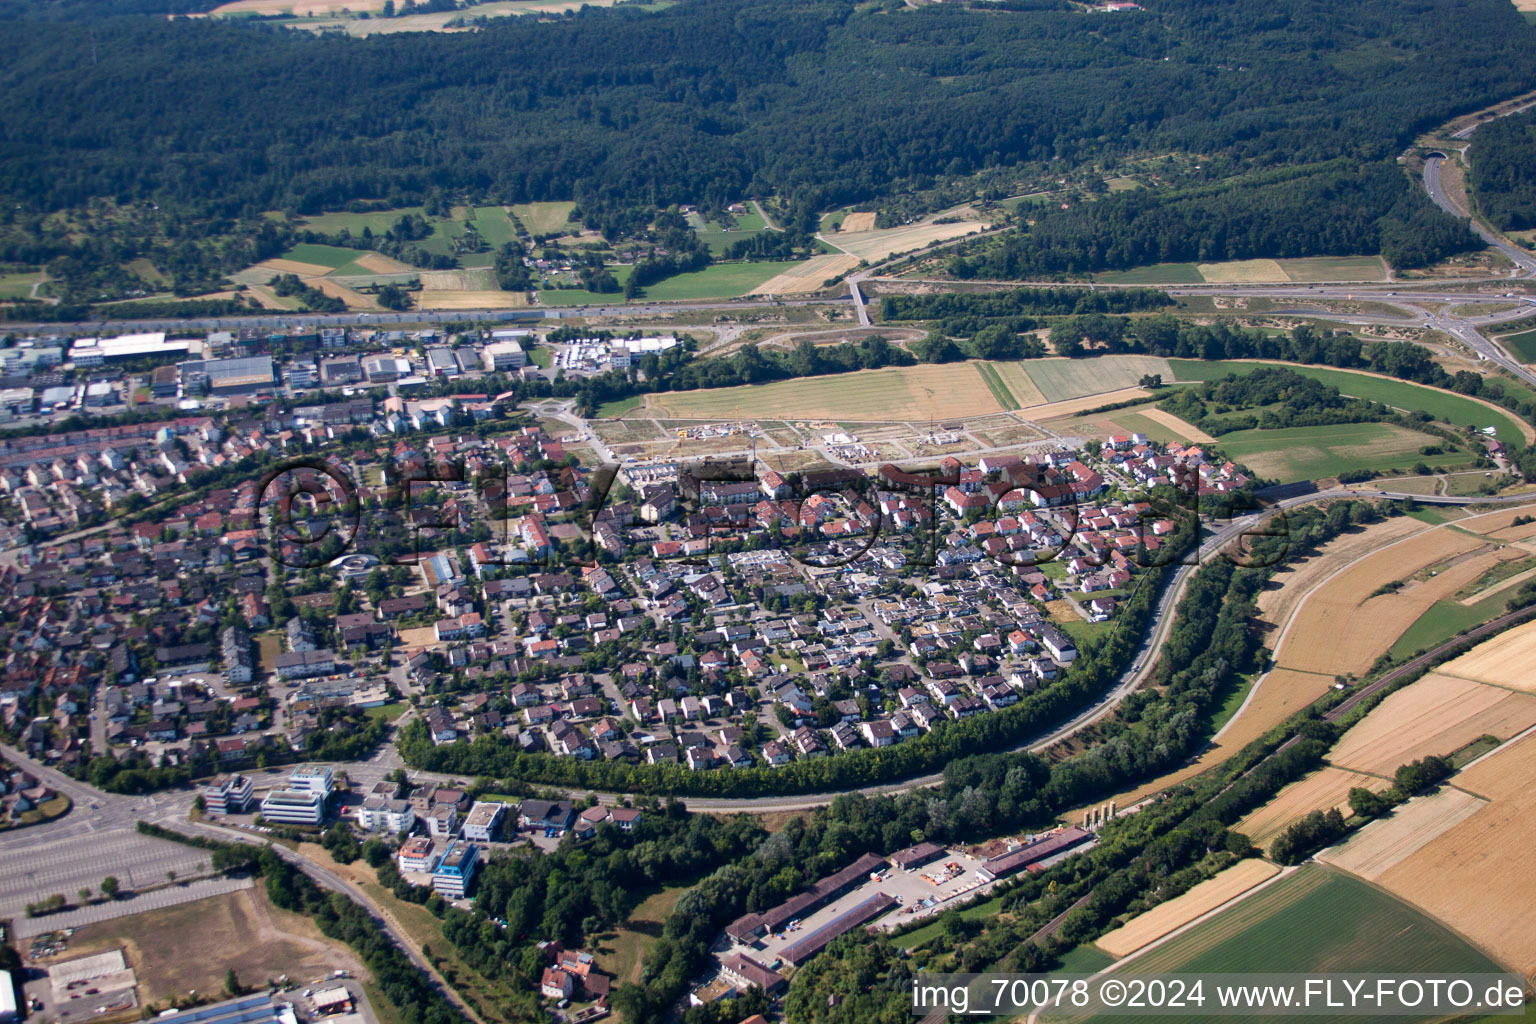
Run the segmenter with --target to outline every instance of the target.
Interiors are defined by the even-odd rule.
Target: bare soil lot
[[[90,925],[75,932],[66,959],[122,947],[136,973],[141,1003],[164,999],[173,993],[222,991],[226,968],[233,968],[242,983],[259,986],[286,973],[293,980],[306,982],[339,968],[365,973],[363,964],[347,949],[329,943],[309,918],[273,907],[260,886],[228,894]]]

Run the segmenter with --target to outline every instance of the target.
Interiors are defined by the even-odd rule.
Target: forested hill
[[[1525,230],[1536,226],[1536,112],[1529,111],[1495,120],[1480,126],[1473,135],[1469,152],[1470,181],[1477,206],[1493,225],[1501,230]]]
[[[355,198],[413,200],[437,186],[509,201],[573,197],[592,203],[720,202],[750,193],[796,194],[826,207],[997,165],[1167,151],[1198,154],[1216,177],[1240,168],[1336,158],[1387,159],[1413,134],[1453,114],[1536,85],[1532,32],[1506,0],[1147,0],[1144,12],[1113,15],[1048,10],[980,11],[947,4],[905,10],[839,0],[686,0],[662,11],[591,10],[556,24],[507,19],[476,33],[325,37],[218,19],[105,18],[83,25],[32,15],[43,0],[10,0],[0,42],[0,197],[9,215],[78,204],[96,196],[151,200],[197,213],[332,209]]]

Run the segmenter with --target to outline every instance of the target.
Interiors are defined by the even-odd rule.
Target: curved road
[[[1045,749],[1081,731],[1112,712],[1149,677],[1156,665],[1156,654],[1174,623],[1174,611],[1197,564],[1192,562],[1181,565],[1160,596],[1153,613],[1153,625],[1139,647],[1130,666],[1100,700],[1062,724],[995,752]],[[1245,535],[1262,535],[1264,531],[1255,529],[1260,523],[1293,508],[1323,500],[1354,497],[1370,499],[1410,500],[1423,504],[1454,505],[1511,505],[1536,504],[1536,493],[1496,496],[1428,496],[1363,487],[1330,489],[1284,499],[1259,512],[1240,517],[1206,534],[1200,545],[1200,564],[1208,562],[1234,541]],[[866,796],[891,795],[938,785],[943,779],[942,771],[893,782],[828,793],[812,793],[744,798],[677,797],[689,810],[709,812],[757,812],[806,810],[824,806],[840,795],[855,794]],[[409,771],[413,780],[446,783],[466,778],[462,775]],[[350,763],[338,764],[355,780],[369,781],[369,769]],[[587,788],[562,790],[558,787],[537,787],[564,792],[567,797],[581,798],[594,791]],[[626,794],[597,792],[604,803],[618,803]],[[381,776],[391,768],[380,764],[376,769]]]

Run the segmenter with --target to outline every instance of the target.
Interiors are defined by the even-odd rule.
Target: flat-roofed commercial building
[[[397,855],[397,864],[401,872],[431,872],[437,867],[438,859],[433,841],[430,837],[418,836],[407,840]]]
[[[317,793],[323,798],[328,797],[332,791],[334,783],[334,773],[331,766],[322,764],[302,764],[294,767],[290,772],[288,787],[292,791]]]
[[[324,820],[325,799],[319,793],[307,791],[280,790],[268,793],[261,803],[261,814],[264,821],[286,824],[297,824],[318,825]]]
[[[516,341],[505,341],[488,344],[482,351],[482,361],[485,369],[491,372],[520,369],[527,364],[527,355],[521,344]]]
[[[496,837],[505,804],[493,801],[479,801],[474,804],[463,824],[462,835],[467,840],[489,843]]]
[[[254,794],[251,778],[243,775],[218,775],[203,791],[204,804],[208,813],[221,815],[244,812],[253,800]]]

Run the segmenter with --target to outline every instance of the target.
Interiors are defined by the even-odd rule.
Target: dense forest
[[[213,19],[101,17],[85,32],[40,0],[12,0],[1,41],[0,194],[8,218],[22,220],[104,196],[228,218],[276,209],[313,213],[363,198],[415,204],[440,187],[511,201],[576,198],[592,217],[613,206],[720,205],[749,193],[808,197],[821,209],[996,166],[1083,162],[1150,151],[1203,155],[1202,173],[1214,180],[1240,169],[1334,159],[1384,160],[1414,133],[1462,110],[1529,87],[1536,78],[1530,28],[1504,0],[1415,0],[1410,17],[1399,0],[1163,0],[1135,16],[1109,18],[1066,10],[979,11],[946,4],[889,12],[846,0],[689,0],[660,11],[588,10],[555,24],[506,19],[473,33],[322,36]]]
[[[1381,253],[1395,268],[1419,267],[1484,245],[1465,223],[1435,207],[1410,178],[1391,162],[1356,163],[1340,160],[1317,166],[1269,172],[1247,180],[1167,193],[1139,190],[1040,212],[1028,230],[1010,233],[997,240],[975,244],[949,261],[948,270],[959,278],[1017,279],[1127,268],[1156,263]]]
[[[1528,111],[1482,124],[1472,135],[1468,158],[1470,166],[1469,183],[1479,211],[1499,230],[1524,230],[1536,227],[1536,112]]]

